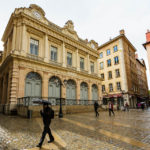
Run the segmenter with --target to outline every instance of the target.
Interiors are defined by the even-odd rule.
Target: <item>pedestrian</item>
[[[110,102],[109,103],[109,116],[111,116],[111,112],[112,112],[114,116],[115,114],[113,110],[113,105],[112,101]]]
[[[144,112],[145,105],[143,102],[141,105],[141,108]]]
[[[126,102],[125,107],[126,110],[129,111],[129,107],[128,102]]]
[[[98,109],[99,106],[97,101],[96,100],[94,104],[94,108],[96,116],[96,117],[99,116]]]
[[[50,143],[54,141],[54,138],[51,132],[51,130],[49,126],[50,126],[51,120],[52,119],[54,118],[54,110],[53,112],[52,108],[49,107],[48,104],[43,104],[43,112],[41,109],[40,113],[43,119],[44,129],[42,135],[42,136],[38,145],[36,146],[41,148],[45,137],[48,132],[50,140],[50,141],[47,142]]]

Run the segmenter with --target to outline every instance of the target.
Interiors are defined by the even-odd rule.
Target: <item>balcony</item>
[[[80,71],[84,73],[88,74],[88,71],[81,68],[80,67]]]
[[[40,57],[36,55],[30,54],[28,52],[27,56],[28,58],[39,61],[44,61],[44,58]]]
[[[72,70],[76,70],[76,67],[70,66],[72,65],[67,65],[67,69],[68,68]]]
[[[58,61],[49,60],[49,63],[57,66],[62,66],[62,63],[56,62]]]

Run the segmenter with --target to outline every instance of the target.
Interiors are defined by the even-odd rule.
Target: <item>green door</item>
[[[53,105],[56,105],[56,99],[59,99],[60,97],[60,83],[58,86],[55,81],[56,79],[57,78],[60,82],[60,79],[56,77],[51,77],[53,78],[50,78],[48,86],[48,95],[49,99]]]
[[[31,99],[37,97],[41,97],[42,92],[41,88],[42,84],[40,75],[34,72],[30,72],[30,74],[29,72],[26,78],[25,85],[25,97],[31,97]],[[30,103],[31,105],[31,101],[30,99]]]
[[[83,100],[88,100],[88,87],[87,83],[83,82],[82,82],[80,86],[80,99]]]
[[[97,85],[93,84],[92,87],[92,100],[98,100],[98,90]]]
[[[25,91],[25,97],[29,96],[30,97],[41,97],[41,92],[42,94],[41,87],[41,78],[39,74],[32,72],[28,73],[28,74],[26,78]]]
[[[76,102],[76,85],[74,81],[73,80],[69,80],[67,81],[66,92],[66,97],[67,101],[65,101],[69,104],[75,104]]]

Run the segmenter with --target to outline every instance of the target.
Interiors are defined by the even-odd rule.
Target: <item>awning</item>
[[[103,98],[113,98],[122,97],[122,94],[120,93],[116,94],[114,94],[104,95]]]

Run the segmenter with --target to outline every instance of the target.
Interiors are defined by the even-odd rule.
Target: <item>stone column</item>
[[[62,56],[63,58],[63,67],[66,67],[67,63],[66,65],[66,54],[65,43],[63,42],[62,46],[63,52]]]
[[[80,97],[80,80],[77,81],[77,87],[76,85],[77,94],[76,92],[77,96],[77,103],[79,103]]]
[[[47,98],[48,96],[48,84],[49,80],[48,77],[48,73],[46,72],[43,73],[42,82],[42,97]]]
[[[10,39],[8,37],[7,43],[6,56],[7,57],[9,55],[10,51]]]
[[[92,98],[92,86],[91,88],[92,84],[91,81],[88,85],[88,98],[91,102]]]
[[[19,83],[18,94],[18,98],[24,97],[25,95],[24,90],[25,92],[25,85],[26,75],[25,68],[23,67],[19,67]]]
[[[90,67],[90,63],[89,54],[87,54],[87,68],[89,75],[91,72]]]
[[[13,52],[16,48],[16,24],[14,24],[13,31],[12,46],[12,50]]]
[[[45,42],[44,46],[45,44],[44,48],[45,46],[44,53],[44,60],[45,62],[49,62],[49,51],[48,38],[47,34],[45,34],[44,41]]]
[[[98,60],[97,58],[96,65],[96,71],[95,69],[94,67],[94,71],[97,75],[98,73]]]
[[[80,69],[79,64],[79,57],[78,48],[76,51],[76,61],[77,71],[81,70]]]
[[[19,74],[18,66],[14,63],[12,68],[10,72],[11,73],[10,76],[11,76],[10,83],[11,88],[10,89],[10,105],[14,105],[17,104],[17,100],[18,90],[18,72]]]
[[[26,43],[27,45],[26,36],[26,27],[24,23],[22,26],[22,35],[21,48],[21,54],[25,56],[26,52]]]
[[[3,78],[3,82],[2,87],[3,85],[2,92],[2,99],[1,104],[5,104],[6,98],[5,93],[6,93],[5,89],[6,91],[6,73]]]

